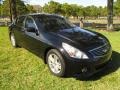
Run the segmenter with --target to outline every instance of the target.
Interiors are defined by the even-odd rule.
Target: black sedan
[[[98,33],[88,30],[82,29],[72,24],[62,16],[50,14],[31,14],[27,15],[24,15],[20,16],[14,21],[12,25],[9,26],[9,33],[11,42],[14,47],[21,47],[25,48],[31,52],[44,59],[45,64],[48,64],[49,69],[54,75],[62,77],[63,76],[71,74],[75,74],[79,73],[81,74],[88,75],[97,71],[98,71],[104,67],[110,60],[112,52],[111,46],[107,38],[104,36]]]

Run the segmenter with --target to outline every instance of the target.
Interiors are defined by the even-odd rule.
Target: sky
[[[92,5],[99,6],[107,6],[107,0],[52,0],[54,1],[61,3],[63,3],[76,4],[86,6]],[[39,5],[44,6],[44,4],[50,2],[48,1],[52,1],[50,0],[26,0],[29,4],[34,5]]]

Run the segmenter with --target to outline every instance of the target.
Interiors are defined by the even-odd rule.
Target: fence
[[[100,29],[106,29],[107,27],[107,19],[98,19],[94,20],[86,20],[82,21],[85,23],[83,23],[83,27],[87,28],[88,27]],[[9,26],[11,23],[9,19],[10,18],[0,18],[0,26]],[[120,28],[120,19],[115,19],[113,20],[114,22],[114,28]],[[78,19],[70,19],[71,22],[78,26],[80,26],[80,20]]]

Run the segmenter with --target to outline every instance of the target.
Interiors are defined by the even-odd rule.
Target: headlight
[[[86,54],[79,50],[70,45],[66,43],[62,43],[63,48],[64,48],[69,55],[71,57],[81,59],[88,59],[88,56]]]

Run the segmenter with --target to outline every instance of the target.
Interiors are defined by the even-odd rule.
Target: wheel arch
[[[56,49],[58,51],[60,50],[54,47],[49,47],[45,49],[44,56],[44,63],[47,64],[46,57],[47,53],[52,49]]]
[[[49,50],[50,51],[52,49],[56,49],[52,47],[49,47],[45,49],[44,55],[43,59],[44,57],[44,63],[47,64],[46,57],[46,56]]]

